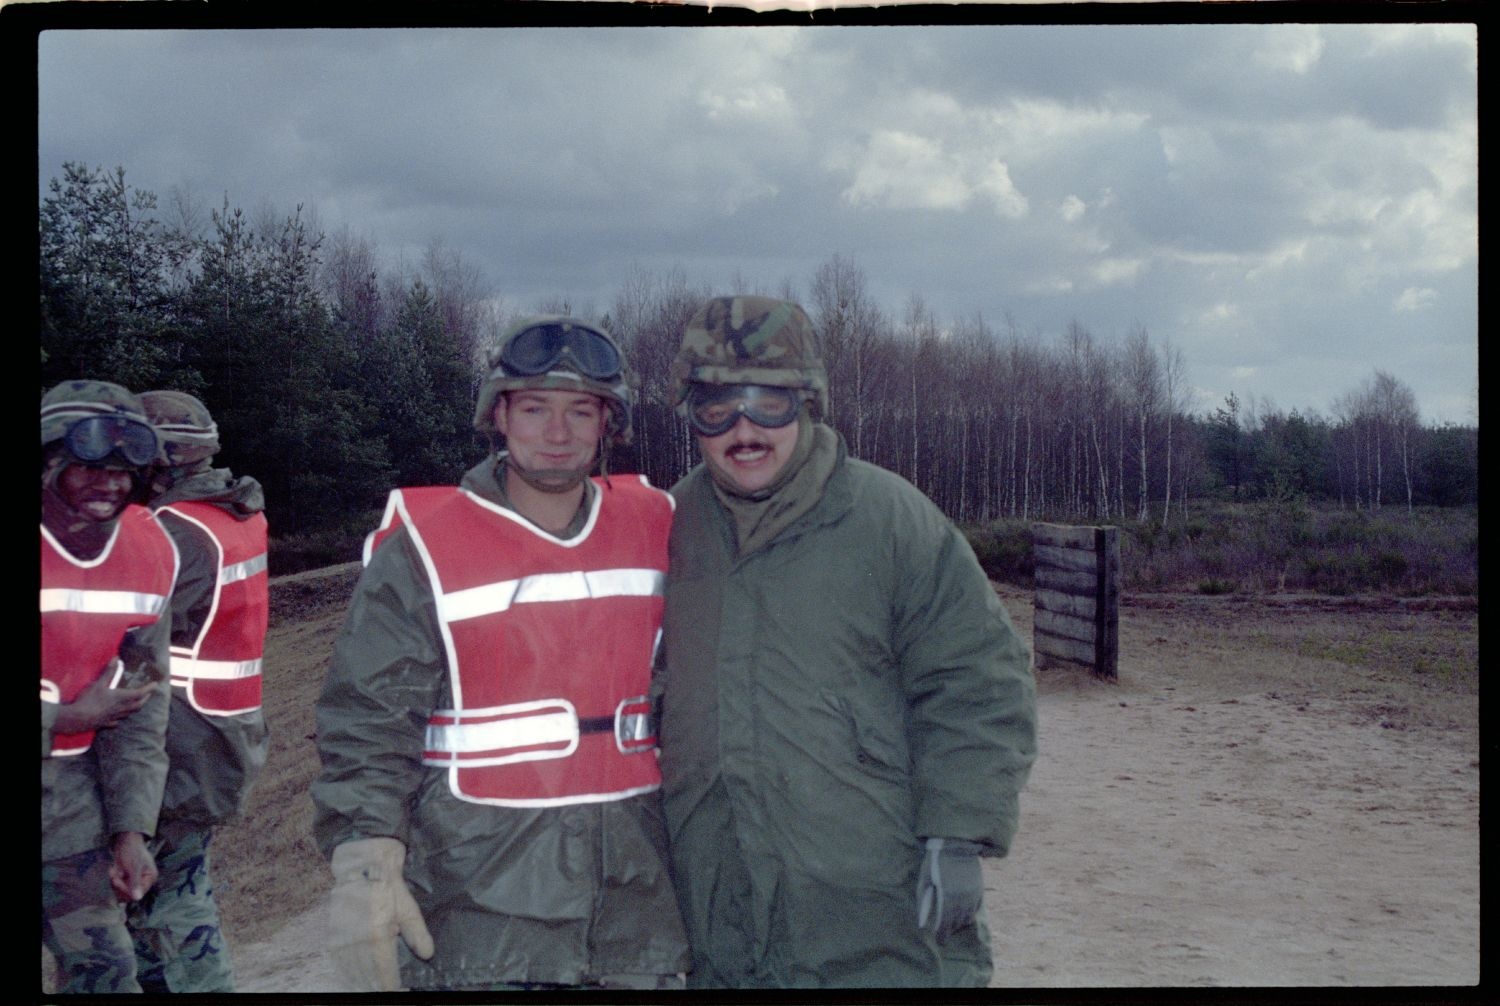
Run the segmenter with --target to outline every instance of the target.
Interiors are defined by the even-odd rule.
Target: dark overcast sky
[[[1198,411],[1209,411],[1227,395],[1326,414],[1333,399],[1383,369],[1413,387],[1424,421],[1477,422],[1477,28],[1475,24],[816,25],[784,26],[97,30],[69,25],[38,36],[38,194],[67,161],[127,170],[127,182],[163,195],[176,188],[211,206],[309,208],[325,232],[347,228],[375,243],[386,265],[415,261],[434,238],[461,254],[509,311],[558,295],[605,310],[631,269],[672,270],[724,291],[735,276],[773,291],[788,281],[805,296],[816,268],[837,253],[857,263],[881,307],[896,318],[916,292],[944,323],[973,316],[1052,340],[1073,320],[1110,342],[1138,324],[1184,351]]]

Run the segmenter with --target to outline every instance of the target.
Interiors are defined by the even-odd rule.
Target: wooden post
[[[1097,676],[1116,681],[1118,664],[1119,540],[1117,527],[1080,527],[1039,523],[1033,525],[1035,576],[1033,639],[1037,669],[1060,664],[1087,667]]]

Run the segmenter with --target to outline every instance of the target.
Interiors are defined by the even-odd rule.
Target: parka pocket
[[[803,818],[796,826],[816,855],[809,857],[825,865],[829,881],[862,889],[887,889],[893,885],[893,868],[900,876],[913,855],[915,811],[911,776],[900,740],[890,740],[873,723],[861,720],[859,700],[820,689],[815,700],[820,716],[828,725],[827,735],[819,740],[825,759],[814,779],[796,788]]]
[[[855,764],[867,774],[888,781],[905,781],[909,775],[909,763],[898,745],[882,735],[854,712],[853,705],[846,697],[830,691],[823,691],[821,695],[837,712],[845,730],[847,748]]]

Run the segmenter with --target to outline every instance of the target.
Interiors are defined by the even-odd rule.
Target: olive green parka
[[[447,770],[421,764],[425,730],[431,710],[454,707],[451,685],[431,589],[406,528],[398,528],[376,548],[358,583],[317,707],[317,741],[323,769],[312,787],[315,840],[326,856],[346,840],[390,836],[407,844],[405,877],[437,947],[430,962],[401,951],[402,980],[411,988],[452,989],[502,983],[590,984],[610,975],[675,975],[687,969],[687,951],[666,864],[666,839],[659,791],[610,802],[543,808],[498,807],[463,801],[451,794]],[[504,503],[492,456],[465,474],[462,486],[493,502]]]
[[[229,716],[207,716],[194,708],[182,689],[173,688],[166,743],[170,763],[158,832],[174,842],[183,834],[228,821],[243,811],[252,787],[267,758],[270,739],[262,709]],[[196,524],[160,509],[177,502],[194,501],[213,504],[240,521],[264,510],[264,493],[258,481],[248,476],[234,477],[228,469],[212,469],[186,477],[150,503],[159,521],[173,539],[180,556],[179,576],[172,597],[171,619],[173,644],[192,645],[209,616],[218,577],[218,552],[209,535]]]
[[[738,555],[731,521],[701,464],[672,489],[678,503],[671,539],[663,650],[655,690],[662,704],[662,767],[673,876],[694,956],[693,986],[800,987],[984,985],[993,970],[984,915],[940,946],[917,925],[917,888],[923,838],[940,837],[981,843],[987,856],[1004,856],[1017,826],[1018,796],[1035,755],[1035,689],[1027,651],[963,537],[922,493],[894,474],[848,456],[840,439],[834,472],[815,506],[749,555]]]

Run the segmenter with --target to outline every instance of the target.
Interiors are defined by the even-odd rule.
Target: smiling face
[[[700,448],[721,472],[728,476],[742,492],[753,493],[770,486],[777,478],[795,451],[799,434],[799,424],[793,423],[776,428],[769,428],[758,425],[742,414],[733,427],[718,436],[698,436]]]
[[[494,425],[505,436],[507,448],[515,462],[530,473],[589,471],[593,466],[605,428],[607,415],[602,399],[592,394],[561,390],[535,390],[526,389],[503,393],[494,409]]]
[[[102,524],[115,520],[129,502],[134,486],[134,477],[130,471],[118,468],[74,464],[66,464],[58,474],[55,487],[56,494],[73,514],[93,523]]]

